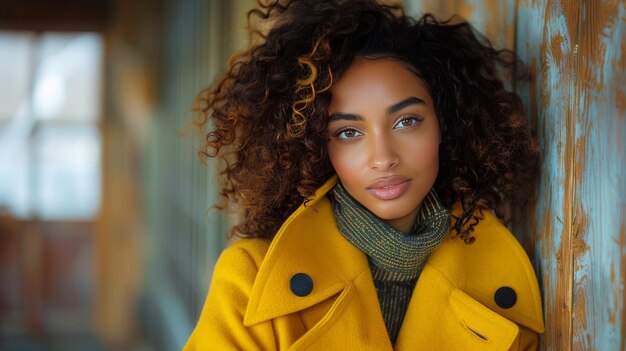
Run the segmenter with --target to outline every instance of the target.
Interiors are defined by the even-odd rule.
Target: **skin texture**
[[[328,110],[329,116],[328,131],[329,135],[328,152],[331,163],[341,182],[350,195],[371,212],[389,224],[404,232],[411,230],[422,202],[433,186],[438,173],[439,161],[440,130],[432,98],[424,82],[408,69],[404,63],[390,58],[372,60],[358,58],[332,88],[332,96]]]

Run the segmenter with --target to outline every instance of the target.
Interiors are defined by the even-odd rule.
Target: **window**
[[[101,196],[100,161],[101,145],[99,127],[101,91],[102,41],[100,35],[92,33],[43,33],[0,31],[0,211],[6,211],[19,218],[35,218],[55,220],[70,220],[93,219],[98,212]]]

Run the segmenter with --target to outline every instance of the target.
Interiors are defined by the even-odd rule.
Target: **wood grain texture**
[[[544,315],[546,322],[546,332],[543,339],[544,349],[570,350],[572,334],[571,316],[572,304],[572,214],[570,209],[572,201],[572,171],[574,167],[574,160],[572,155],[574,123],[577,105],[571,98],[575,91],[574,58],[577,54],[575,45],[577,9],[559,1],[526,3],[521,5],[517,23],[543,21],[533,24],[534,30],[541,30],[541,35],[536,37],[530,42],[520,40],[517,44],[528,43],[533,47],[531,55],[540,55],[532,61],[537,86],[536,90],[540,95],[537,114],[538,137],[542,150],[542,169],[538,201],[536,205],[535,231],[537,250],[540,254],[539,268],[541,272],[544,297]],[[528,18],[520,13],[525,4],[530,10]]]
[[[578,37],[577,44],[579,53],[576,64],[577,90],[573,100],[577,102],[579,112],[576,116],[574,152],[575,161],[572,211],[573,215],[573,253],[574,259],[572,327],[572,345],[574,350],[624,350],[624,325],[625,321],[624,298],[624,228],[626,183],[623,172],[626,168],[626,111],[624,104],[626,85],[626,4],[621,0],[587,0],[580,3]]]

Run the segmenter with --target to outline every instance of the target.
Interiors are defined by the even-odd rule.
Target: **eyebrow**
[[[399,111],[411,105],[417,104],[418,105],[425,105],[425,101],[419,98],[415,97],[410,97],[397,103],[387,108],[386,112],[388,115]],[[341,120],[356,121],[361,121],[364,119],[360,115],[347,113],[332,113],[329,117],[329,122]]]
[[[388,115],[399,111],[411,105],[417,104],[418,105],[425,105],[425,101],[419,98],[415,97],[410,97],[406,99],[389,107],[387,110]]]
[[[357,121],[361,121],[364,119],[359,115],[355,114],[341,113],[332,113],[329,117],[329,122],[338,121],[338,120]]]

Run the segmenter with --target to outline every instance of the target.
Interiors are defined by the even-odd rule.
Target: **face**
[[[440,131],[432,99],[424,82],[396,59],[379,59],[375,60],[357,59],[331,89],[332,96],[328,110],[329,116],[328,131],[329,135],[328,150],[331,163],[341,182],[349,194],[370,211],[389,224],[404,232],[411,230],[423,200],[433,186],[438,173],[439,162],[438,151],[440,143]]]

